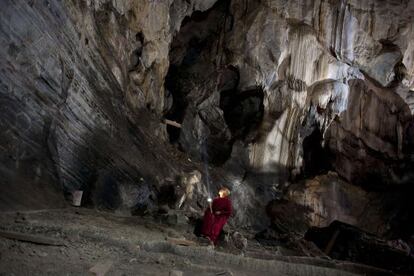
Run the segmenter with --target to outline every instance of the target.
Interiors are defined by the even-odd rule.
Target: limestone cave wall
[[[232,0],[118,0],[13,1],[4,0],[0,12],[0,101],[1,181],[0,204],[1,208],[33,208],[62,205],[64,195],[78,189],[83,190],[90,204],[113,210],[156,209],[164,190],[179,194],[182,182],[174,179],[195,170],[201,172],[199,200],[222,184],[230,187],[236,212],[232,224],[262,227],[269,223],[265,207],[276,200],[286,198],[308,208],[309,225],[322,226],[334,220],[341,220],[380,234],[399,228],[410,218],[411,201],[406,195],[412,191],[414,155],[414,0],[393,1],[320,0],[310,1],[257,0],[236,1]],[[177,122],[180,128],[164,124],[165,119]],[[203,204],[187,203],[200,211]],[[369,216],[376,223],[366,223]],[[360,214],[361,205],[367,211]]]

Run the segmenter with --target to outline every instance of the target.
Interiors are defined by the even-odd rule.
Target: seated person
[[[202,226],[201,233],[209,239],[212,244],[216,245],[218,237],[223,227],[232,213],[232,207],[230,199],[229,200],[230,190],[224,187],[219,190],[219,196],[215,198],[205,212]]]

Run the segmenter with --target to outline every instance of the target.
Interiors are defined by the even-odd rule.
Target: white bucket
[[[81,206],[82,197],[83,193],[84,192],[80,190],[76,190],[72,192],[72,202],[73,206]]]

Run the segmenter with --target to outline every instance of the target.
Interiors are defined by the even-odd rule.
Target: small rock
[[[188,224],[189,220],[188,217],[182,214],[178,214],[177,219],[177,223],[183,225]]]
[[[164,264],[165,262],[165,258],[162,254],[161,257],[160,255],[156,261],[157,264]]]
[[[40,252],[39,251],[38,256],[42,257],[46,257],[49,255],[45,252]]]
[[[247,240],[242,234],[238,232],[234,232],[231,239],[235,247],[241,250],[242,250],[246,249],[247,245]]]
[[[107,274],[107,273],[111,268],[113,264],[114,263],[110,260],[106,260],[98,263],[89,270],[90,273],[94,275],[101,276],[103,276]]]
[[[129,260],[129,263],[132,263],[137,261],[137,259],[135,258],[133,258]]]
[[[186,265],[191,265],[191,261],[187,258],[184,258],[183,263]]]
[[[197,240],[200,245],[208,245],[210,244],[210,240],[208,238],[204,237],[198,237]]]
[[[230,271],[224,271],[216,273],[217,276],[233,276],[233,273]]]
[[[182,235],[173,229],[169,228],[168,228],[166,229],[165,230],[165,231],[168,237],[177,238],[185,238]]]
[[[177,215],[173,214],[162,214],[160,217],[162,223],[169,225],[176,225],[177,223]]]
[[[15,223],[22,223],[26,221],[26,219],[25,215],[19,212],[17,212],[16,215],[15,219]]]
[[[169,272],[169,276],[183,276],[183,272],[178,270],[172,270]]]
[[[231,230],[229,225],[227,224],[225,224],[222,229],[222,231],[225,231],[223,232],[229,233]]]
[[[168,213],[170,209],[168,205],[166,204],[162,205],[160,205],[158,209],[158,213],[161,214],[166,214]]]

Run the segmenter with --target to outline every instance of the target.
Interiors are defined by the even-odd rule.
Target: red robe
[[[232,211],[232,207],[230,199],[227,197],[222,198],[218,197],[212,201],[212,207],[213,213],[211,213],[210,208],[206,209],[203,220],[203,225],[201,231],[202,234],[206,236],[212,241],[216,244],[219,235],[223,227],[231,215]],[[214,213],[220,211],[219,216]]]

